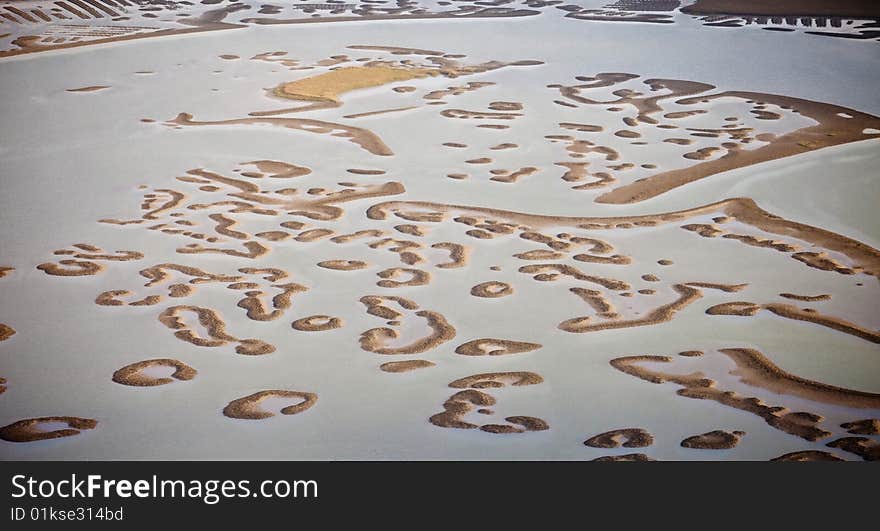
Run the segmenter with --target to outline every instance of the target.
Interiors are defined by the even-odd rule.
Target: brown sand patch
[[[463,245],[451,242],[441,242],[431,245],[431,248],[445,250],[449,251],[449,262],[440,263],[436,265],[436,267],[446,269],[463,267],[467,265],[468,259],[468,249]]]
[[[585,440],[584,445],[596,448],[617,448],[621,446],[628,448],[639,448],[653,445],[654,440],[653,436],[647,431],[641,428],[621,428],[602,433]]]
[[[880,343],[880,332],[868,329],[838,317],[825,315],[809,309],[800,309],[790,304],[772,303],[761,305],[749,302],[738,301],[719,304],[706,309],[706,313],[710,315],[753,316],[763,309],[785,318],[813,323],[875,343]]]
[[[340,328],[343,324],[341,318],[324,315],[314,315],[299,319],[293,322],[291,326],[296,330],[309,332],[320,331],[325,331]]]
[[[253,236],[273,242],[282,241],[292,238],[292,234],[282,231],[266,231],[264,232],[257,233]]]
[[[866,461],[876,461],[880,460],[880,442],[866,437],[844,437],[831,442],[827,443],[827,447],[837,448],[853,454],[857,455]]]
[[[463,215],[488,216],[535,228],[546,226],[565,226],[589,229],[612,229],[622,226],[656,226],[668,223],[677,223],[696,216],[717,212],[729,218],[769,233],[793,237],[817,247],[840,253],[847,257],[866,274],[877,276],[880,272],[880,251],[860,242],[823,229],[788,220],[763,210],[750,198],[733,198],[686,210],[647,215],[622,217],[581,217],[545,216],[488,208],[441,204],[421,201],[395,201],[375,204],[366,211],[369,219],[385,219],[389,210],[396,213],[410,209],[418,208],[431,210],[435,219],[439,221],[449,212],[457,212]]]
[[[211,121],[194,121],[192,115],[187,113],[180,113],[177,117],[165,123],[182,126],[242,125],[266,124],[291,129],[298,130],[340,138],[344,138],[373,154],[384,156],[390,156],[394,154],[381,139],[369,130],[341,124],[309,119],[261,117],[257,117]]]
[[[385,342],[398,338],[399,334],[396,330],[389,328],[376,328],[368,330],[362,333],[359,340],[360,345],[363,350],[379,354],[388,355],[418,354],[434,348],[454,338],[456,333],[455,328],[447,322],[445,318],[437,312],[423,310],[418,312],[414,315],[424,318],[431,329],[431,333],[427,336],[416,340],[407,345],[399,347],[386,347]],[[362,297],[361,302],[367,304]]]
[[[503,175],[495,175],[489,179],[496,182],[511,183],[515,183],[520,178],[529,176],[540,171],[538,167],[524,167],[513,172]]]
[[[854,421],[841,424],[842,428],[846,429],[848,433],[860,435],[880,435],[880,419],[865,419],[863,420]]]
[[[507,296],[513,294],[513,287],[507,283],[499,281],[487,281],[473,286],[470,291],[471,295],[484,298],[497,298]]]
[[[477,374],[456,380],[450,383],[449,387],[462,389],[467,388],[473,389],[496,388],[508,386],[526,386],[539,384],[543,382],[543,377],[535,373],[526,371],[518,371],[516,372],[501,372]]]
[[[516,144],[512,143],[503,143],[495,145],[489,148],[491,150],[504,150],[517,148],[520,147]]]
[[[700,371],[685,375],[667,373],[641,366],[640,363],[671,363],[673,358],[666,356],[631,356],[612,360],[610,365],[623,372],[652,383],[673,382],[683,387],[677,391],[678,395],[690,398],[710,400],[759,416],[772,427],[813,442],[832,434],[818,427],[823,417],[810,412],[791,412],[785,407],[768,405],[759,398],[743,396],[736,392],[718,388],[716,381],[705,377]],[[777,367],[759,352],[752,349],[722,349],[718,351],[734,362],[737,368],[730,373],[736,376],[745,384],[781,395],[790,395],[816,402],[845,407],[876,408],[880,403],[880,395],[842,388],[804,379],[790,374]]]
[[[542,345],[535,343],[489,338],[483,338],[466,342],[458,346],[455,350],[457,354],[469,356],[495,356],[529,352],[539,349]]]
[[[309,168],[283,162],[270,160],[254,160],[256,161],[242,162],[243,165],[255,165],[259,171],[266,174],[271,178],[294,178],[308,175],[313,172]]]
[[[638,453],[634,453],[632,454],[628,454],[609,456],[604,456],[594,459],[595,462],[648,462],[656,460],[644,454]]]
[[[227,248],[216,248],[206,247],[199,244],[191,244],[176,250],[179,254],[199,254],[203,253],[214,254],[224,254],[230,256],[255,259],[267,254],[271,249],[256,241],[248,241],[241,244],[245,251]]]
[[[511,120],[521,116],[521,113],[497,112],[477,111],[473,111],[461,109],[446,109],[440,112],[440,115],[448,118],[459,119],[484,120]]]
[[[414,55],[437,56],[444,56],[445,53],[441,51],[404,47],[366,45],[351,45],[346,48],[358,50],[377,51],[387,52],[396,55]]]
[[[403,316],[403,314],[384,305],[384,301],[391,301],[395,302],[402,308],[408,310],[416,310],[420,307],[416,303],[406,298],[394,296],[364,296],[359,301],[367,307],[366,313],[388,320],[395,320]]]
[[[274,412],[262,410],[259,403],[268,398],[284,398],[299,399],[302,400],[279,410],[283,415],[292,415],[300,413],[312,407],[317,402],[318,396],[314,393],[298,391],[278,390],[265,390],[231,401],[223,410],[223,414],[228,417],[238,419],[263,419],[275,416]]]
[[[514,102],[494,101],[496,102],[491,102],[488,106],[489,109],[495,111],[516,111],[524,109],[522,103]]]
[[[96,85],[94,86],[87,86],[78,88],[70,89],[66,89],[67,92],[80,92],[78,93],[87,92],[93,92],[102,90],[110,88],[110,86]]]
[[[249,291],[245,293],[245,298],[238,301],[237,306],[246,310],[246,314],[249,319],[257,321],[266,321],[278,319],[283,316],[284,310],[291,308],[291,299],[293,294],[307,291],[308,288],[295,283],[289,283],[285,284],[274,284],[270,286],[281,291],[272,298],[272,306],[273,308],[270,312],[263,298],[265,293],[259,290]]]
[[[335,270],[347,271],[358,270],[368,267],[368,263],[357,260],[329,260],[320,262],[317,265],[324,268]]]
[[[844,460],[830,453],[824,451],[808,450],[789,453],[772,459],[770,461],[785,461],[808,462],[818,462],[827,461],[840,462]]]
[[[478,425],[467,422],[463,420],[464,416],[475,409],[475,406],[490,406],[495,405],[496,401],[492,396],[480,391],[472,390],[468,390],[455,393],[443,403],[444,411],[434,415],[429,418],[430,423],[440,427],[446,428],[469,429],[478,428]]]
[[[539,249],[515,254],[514,257],[524,260],[549,260],[562,258],[565,254],[548,250]]]
[[[17,332],[13,328],[6,324],[0,323],[0,341],[6,340],[13,336]]]
[[[591,306],[598,316],[607,319],[617,319],[621,316],[615,310],[612,304],[600,291],[577,287],[573,287],[568,290],[581,298],[585,302]]]
[[[789,293],[780,293],[779,295],[784,298],[801,301],[808,302],[812,302],[830,300],[832,296],[829,294],[822,294],[813,296],[805,295],[801,295]]]
[[[746,433],[739,431],[730,432],[722,430],[714,430],[709,432],[688,437],[681,441],[681,446],[686,448],[699,449],[708,449],[712,450],[729,449],[736,447],[742,437]]]
[[[490,373],[474,375],[451,382],[449,386],[453,388],[470,388],[455,393],[443,403],[444,411],[431,416],[428,421],[437,426],[446,428],[469,429],[478,428],[483,431],[500,434],[522,433],[532,431],[543,431],[549,429],[549,425],[540,418],[526,416],[511,416],[504,418],[508,425],[496,424],[474,424],[463,420],[467,414],[476,409],[478,413],[490,415],[494,412],[486,407],[496,405],[496,399],[487,393],[477,389],[504,387],[505,385],[522,386],[540,384],[543,380],[538,374],[527,372],[511,372],[507,373]]]
[[[133,363],[115,371],[112,378],[114,382],[124,385],[145,387],[146,386],[157,386],[172,383],[176,380],[179,381],[185,381],[192,380],[197,374],[196,370],[183,362],[173,359],[163,358],[161,359],[151,359]],[[169,377],[157,377],[145,375],[142,371],[154,367],[169,367],[174,369],[173,374]]]
[[[389,362],[384,363],[379,366],[380,370],[391,373],[397,373],[408,372],[419,369],[424,368],[432,367],[436,365],[435,363],[425,360],[409,360],[405,361]]]
[[[82,430],[87,430],[95,428],[98,422],[93,419],[64,416],[45,417],[26,419],[18,421],[0,428],[0,439],[11,442],[29,442],[73,436],[80,434]],[[50,431],[40,431],[40,425],[48,423],[65,423],[69,428]]]
[[[393,228],[399,232],[413,236],[420,237],[425,236],[426,233],[424,228],[418,225],[412,224],[401,224],[396,226]]]
[[[169,329],[175,330],[174,335],[179,339],[201,347],[215,347],[224,345],[230,342],[238,343],[236,353],[244,355],[262,355],[271,353],[275,351],[275,347],[258,339],[240,339],[228,334],[225,330],[226,324],[214,310],[195,306],[173,306],[168,308],[159,315],[159,321]],[[180,319],[180,315],[186,312],[195,313],[199,322],[208,334],[207,338],[200,336]]]
[[[549,424],[545,421],[536,417],[522,416],[511,416],[504,419],[511,424],[522,426],[522,429],[515,426],[494,424],[485,424],[480,426],[479,429],[490,433],[523,433],[527,431],[544,431],[549,429]]]
[[[389,268],[376,273],[382,280],[378,281],[377,285],[381,287],[392,288],[410,286],[418,286],[427,285],[430,281],[431,277],[430,273],[422,270],[411,268]],[[411,279],[403,281],[393,280],[403,274],[409,274]]]
[[[65,249],[54,251],[55,255],[70,255],[80,260],[69,259],[61,260],[57,263],[44,263],[35,267],[47,274],[57,276],[88,276],[98,274],[104,270],[104,266],[94,261],[123,261],[138,260],[143,258],[143,254],[136,251],[116,251],[110,254],[104,253],[102,249],[88,244],[75,244],[72,246],[78,250]]]
[[[666,192],[672,189],[719,173],[760,163],[829,147],[867,139],[872,136],[864,133],[865,128],[880,128],[880,118],[839,106],[777,95],[738,91],[728,91],[680,99],[676,103],[686,105],[709,102],[721,98],[738,98],[742,100],[755,100],[793,109],[803,116],[816,121],[817,125],[805,127],[776,137],[763,146],[752,150],[728,150],[726,154],[714,160],[707,160],[684,169],[672,170],[653,175],[643,180],[620,187],[597,198],[600,203],[624,204],[642,201]],[[700,160],[706,158],[711,154],[699,149],[692,157]],[[661,83],[665,85],[672,80],[647,80]],[[840,112],[852,116],[852,118],[842,118]],[[714,88],[699,87],[699,91]]]
[[[360,169],[354,168],[345,170],[349,173],[360,175],[381,175],[386,173],[386,170],[366,169]]]
[[[614,279],[589,275],[577,268],[566,264],[555,264],[547,263],[522,266],[518,269],[519,272],[534,275],[546,274],[550,272],[567,276],[583,281],[597,284],[609,290],[621,291],[630,289],[631,286],[626,282]]]

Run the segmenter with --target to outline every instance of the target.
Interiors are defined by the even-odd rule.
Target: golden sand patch
[[[398,68],[380,65],[370,66],[344,67],[314,76],[282,84],[274,89],[274,94],[280,97],[297,100],[312,101],[322,101],[338,103],[340,95],[354,90],[379,86],[390,83],[437,75],[436,71],[417,68]]]

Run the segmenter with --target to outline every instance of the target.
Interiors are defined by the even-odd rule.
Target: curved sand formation
[[[513,294],[513,289],[511,285],[507,283],[499,281],[487,281],[473,286],[470,291],[472,296],[484,298],[497,298],[507,296]]]
[[[367,210],[368,218],[376,220],[386,219],[389,211],[397,214],[415,209],[431,210],[432,215],[424,217],[423,221],[439,221],[453,211],[460,215],[485,216],[506,220],[535,229],[548,226],[562,226],[587,229],[608,229],[639,226],[657,226],[669,223],[678,223],[693,217],[716,213],[771,234],[782,235],[798,239],[811,245],[839,253],[852,260],[853,265],[866,274],[874,276],[880,275],[880,251],[860,242],[826,230],[776,216],[760,208],[751,198],[733,198],[685,210],[640,216],[594,217],[546,216],[489,208],[442,204],[422,201],[393,201],[376,204]]]
[[[714,430],[709,432],[688,437],[681,441],[681,446],[686,448],[718,450],[723,449],[730,449],[735,447],[745,433],[741,431],[736,431],[730,432],[722,430]]]
[[[398,347],[386,347],[385,345],[388,341],[398,338],[400,334],[396,330],[389,328],[375,328],[363,332],[360,337],[359,342],[362,349],[376,354],[393,355],[418,354],[432,349],[454,338],[456,333],[455,328],[447,322],[441,314],[431,311],[422,310],[416,312],[415,315],[424,318],[431,330],[430,335],[417,339],[406,345]]]
[[[335,270],[345,271],[360,270],[369,266],[366,262],[358,260],[328,260],[317,263],[318,266],[323,268]]]
[[[291,326],[296,330],[309,332],[324,331],[340,328],[343,324],[341,318],[324,315],[314,315],[299,319],[293,322]]]
[[[841,462],[844,460],[830,453],[822,451],[808,450],[789,453],[771,459],[771,461],[785,461],[808,462],[820,462],[824,461]]]
[[[110,86],[100,85],[96,85],[92,86],[87,86],[78,88],[70,89],[66,89],[66,92],[79,93],[92,92],[99,91],[110,88]]]
[[[676,393],[684,397],[709,400],[757,415],[774,428],[813,442],[832,434],[818,427],[823,418],[817,414],[806,412],[791,412],[785,407],[768,405],[759,398],[743,396],[736,392],[717,388],[717,382],[698,372],[684,375],[668,373],[644,367],[640,363],[671,363],[673,358],[666,356],[632,356],[614,359],[610,362],[613,367],[623,372],[652,383],[672,382],[682,386]],[[845,407],[866,408],[876,408],[880,402],[880,395],[842,388],[800,378],[779,369],[759,352],[751,349],[722,349],[718,351],[734,362],[737,367],[731,374],[738,376],[741,382],[747,385],[782,395],[789,395],[816,402]]]
[[[466,266],[468,262],[468,248],[458,243],[448,242],[441,242],[431,245],[431,248],[446,250],[449,252],[449,257],[450,261],[442,263],[436,264],[436,267],[445,269],[452,268],[458,268]]]
[[[363,296],[359,301],[367,307],[366,313],[388,320],[395,320],[403,316],[402,313],[383,305],[384,300],[396,302],[402,308],[406,310],[416,310],[420,307],[411,300],[395,296]]]
[[[466,415],[477,408],[477,413],[492,414],[492,410],[485,408],[496,404],[496,399],[487,393],[475,389],[479,383],[470,386],[473,388],[455,393],[443,403],[444,411],[431,416],[429,422],[439,427],[447,428],[468,429],[478,428],[483,431],[499,434],[509,434],[548,430],[549,426],[546,422],[539,418],[527,416],[511,416],[505,417],[505,421],[511,424],[495,424],[491,423],[478,425],[464,420]],[[476,381],[491,381],[495,387],[503,386],[505,381],[512,382],[512,385],[529,385],[542,382],[540,377],[531,373],[494,373],[473,376],[450,383],[450,387],[466,387],[459,382],[476,378]],[[528,383],[519,383],[524,381]]]
[[[94,261],[121,261],[140,260],[145,255],[137,251],[117,251],[108,254],[98,247],[89,244],[80,243],[72,245],[76,249],[62,249],[54,251],[54,255],[68,255],[76,259],[67,259],[61,260],[57,263],[41,263],[36,268],[47,274],[55,276],[88,276],[98,274],[104,270],[104,266]]]
[[[749,302],[742,302],[738,301],[715,305],[707,309],[706,313],[710,315],[753,316],[763,309],[767,310],[778,316],[794,320],[804,321],[816,324],[841,332],[852,335],[873,343],[880,343],[880,331],[873,331],[837,317],[824,315],[814,311],[800,309],[790,304],[770,303],[761,305]]]
[[[0,323],[0,341],[6,340],[13,336],[17,332],[13,328],[6,324]]]
[[[507,170],[493,170],[494,176],[490,178],[490,181],[506,183],[516,183],[520,177],[527,177],[536,173],[541,170],[538,167],[523,167],[517,170],[511,172]],[[484,159],[487,160],[491,163],[491,159]]]
[[[285,284],[274,284],[270,286],[282,291],[272,298],[272,306],[273,308],[270,312],[262,299],[265,294],[261,291],[255,290],[245,292],[245,298],[238,301],[237,306],[246,310],[246,314],[248,318],[256,321],[267,321],[277,319],[284,315],[284,310],[291,308],[291,299],[293,294],[303,292],[309,289],[296,283],[289,283]]]
[[[543,378],[536,373],[524,371],[517,372],[499,372],[478,374],[455,380],[449,384],[449,387],[456,388],[469,388],[474,389],[495,388],[508,386],[526,386],[539,384],[543,382]]]
[[[833,448],[837,448],[853,454],[857,455],[866,461],[876,461],[880,460],[880,442],[866,437],[845,437],[828,443],[827,446]]]
[[[469,356],[495,356],[528,352],[536,350],[542,347],[542,345],[535,343],[489,338],[483,338],[466,342],[458,346],[455,350],[457,354]]]
[[[880,128],[880,118],[844,107],[784,96],[741,91],[726,91],[713,94],[705,94],[677,100],[676,104],[687,105],[710,102],[722,98],[758,101],[796,110],[801,116],[817,121],[817,125],[802,128],[776,137],[766,145],[752,150],[733,149],[719,158],[702,162],[681,170],[672,170],[653,175],[641,181],[620,187],[597,198],[599,203],[624,204],[642,201],[697,180],[727,171],[837,145],[873,138],[876,135],[865,134],[863,130]],[[646,80],[645,83],[655,87],[671,88],[685,86],[701,92],[715,87],[674,80]],[[651,111],[645,109],[652,97],[636,102],[628,101],[641,108],[640,121]],[[674,91],[669,97],[685,95],[687,91]],[[698,151],[702,155],[697,159],[705,157],[705,152]],[[842,118],[841,113],[852,117]]]
[[[177,338],[197,346],[206,347],[215,347],[224,345],[230,342],[238,343],[235,350],[238,354],[247,355],[260,355],[269,354],[275,351],[274,346],[258,339],[240,339],[226,333],[225,328],[225,323],[214,310],[195,306],[172,306],[163,311],[158,318],[160,322],[168,328],[175,330],[174,334]],[[207,338],[201,336],[183,322],[179,316],[186,312],[194,313],[198,317],[198,321],[208,334]]]
[[[262,174],[266,174],[270,178],[282,179],[299,177],[311,174],[312,170],[306,167],[300,166],[279,161],[267,160],[254,160],[256,161],[243,162],[242,165],[252,165],[256,166],[260,173],[259,175],[251,174],[245,176],[261,178]]]
[[[368,130],[336,123],[310,119],[261,117],[257,117],[211,121],[194,121],[192,115],[187,113],[180,113],[177,117],[166,122],[168,124],[180,126],[246,125],[267,124],[284,128],[298,130],[340,138],[344,138],[375,155],[390,156],[394,154],[387,145],[377,136]]]
[[[432,367],[436,365],[436,364],[427,360],[406,360],[408,361],[387,362],[380,365],[379,367],[383,372],[396,373],[409,372],[418,369]]]
[[[671,287],[680,296],[672,302],[651,310],[645,317],[626,320],[618,320],[595,323],[591,323],[589,316],[569,319],[559,324],[558,328],[567,332],[578,333],[592,332],[603,330],[652,325],[670,321],[676,313],[703,296],[701,291],[683,284],[676,284]],[[610,310],[601,313],[607,314]]]
[[[653,445],[654,440],[653,436],[647,431],[641,428],[621,428],[602,433],[594,436],[584,441],[584,445],[596,448],[617,448],[622,446],[628,448],[639,448]]]
[[[97,420],[85,418],[64,416],[53,416],[27,419],[18,421],[0,428],[0,439],[11,442],[29,442],[74,436],[80,434],[82,430],[94,429],[98,424]],[[40,425],[49,423],[65,423],[69,428],[50,431],[40,431]]]
[[[298,391],[278,390],[265,390],[231,401],[223,410],[223,415],[231,418],[255,420],[268,418],[274,416],[274,413],[261,409],[260,403],[267,398],[282,398],[299,399],[300,401],[281,409],[280,412],[285,415],[292,415],[300,413],[312,407],[317,402],[318,396],[314,393]]]
[[[430,273],[422,270],[410,268],[398,268],[385,269],[376,274],[383,280],[377,282],[378,287],[393,288],[409,286],[418,286],[427,285],[430,281],[431,277]],[[393,280],[402,274],[409,274],[411,279],[403,281]]]
[[[197,375],[197,371],[188,365],[178,360],[165,358],[151,359],[130,364],[114,372],[112,379],[115,382],[123,385],[144,387],[164,385],[178,381],[187,381],[192,379]],[[170,377],[157,377],[144,374],[143,371],[155,367],[169,367],[175,369]]]

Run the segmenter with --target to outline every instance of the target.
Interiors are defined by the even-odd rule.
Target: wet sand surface
[[[223,2],[208,5],[42,2],[0,2],[0,109],[12,125],[1,129],[0,273],[0,456],[9,459],[187,458],[709,460],[877,460],[880,446],[880,222],[875,212],[880,116],[873,71],[880,67],[868,29],[831,20],[866,17],[857,1],[830,13],[783,1],[776,12],[753,12],[750,2],[704,2],[663,10],[537,2],[375,3],[265,6]],[[712,40],[735,17],[731,42],[687,49],[680,58],[632,44],[640,31],[680,49],[694,33]],[[755,17],[796,16],[797,32],[764,31]],[[826,17],[833,40],[805,32],[803,18]],[[577,48],[615,43],[620,53],[582,57]],[[770,46],[792,52],[790,63],[760,52]],[[502,23],[517,30],[486,39]],[[792,66],[806,60],[823,67],[805,71]]]

